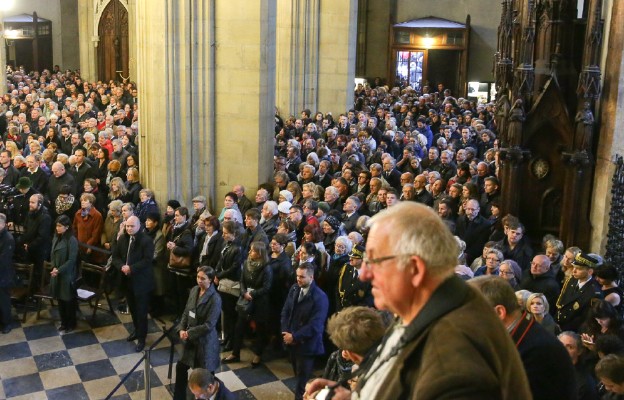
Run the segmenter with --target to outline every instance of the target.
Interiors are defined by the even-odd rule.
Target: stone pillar
[[[331,111],[336,115],[350,108],[353,102],[352,93],[354,87],[358,0],[333,1],[329,0],[279,0],[278,8],[277,41],[276,55],[277,66],[276,104],[282,116],[297,115],[305,108],[315,111]]]
[[[98,42],[97,31],[93,32],[93,21],[95,13],[92,1],[78,1],[78,32],[80,32],[79,42],[80,52],[80,72],[84,80],[91,81],[97,81],[97,48]]]
[[[128,42],[129,49],[128,72],[131,81],[135,81],[137,76],[137,55],[138,49],[137,42],[137,38],[141,33],[136,30],[137,24],[136,20],[137,16],[136,9],[136,0],[128,0],[127,6],[128,16]]]
[[[591,251],[604,254],[607,239],[608,227],[611,205],[611,181],[615,168],[613,158],[615,154],[624,155],[624,114],[619,112],[624,106],[624,95],[619,88],[624,86],[624,60],[623,56],[624,44],[624,27],[621,22],[624,18],[624,2],[618,1],[613,1],[611,10],[608,41],[603,44],[603,51],[608,48],[606,60],[603,67],[604,75],[604,81],[599,113],[601,122],[597,152],[590,217],[592,226],[591,243]]]
[[[276,15],[277,11],[276,0],[218,0],[216,12],[216,140],[216,203],[220,211],[224,195],[238,182],[251,190],[259,183],[271,180],[273,171],[273,152],[275,89]]]
[[[92,1],[78,1],[78,21],[80,36],[79,35],[80,63],[81,76],[84,80],[93,81],[97,81],[97,46],[98,42],[97,31],[94,32],[94,9]]]
[[[353,107],[353,97],[355,73],[357,36],[357,0],[321,0],[322,16],[321,20],[319,76],[318,103],[323,111],[332,111],[336,117],[341,113]]]
[[[192,197],[202,194],[207,196],[212,209],[220,209],[222,196],[237,182],[251,187],[270,178],[272,167],[274,84],[275,0],[262,0],[252,3],[242,0],[136,0],[137,83],[141,90],[141,114],[139,132],[143,184],[155,191],[158,200],[162,203],[173,197],[189,205]]]

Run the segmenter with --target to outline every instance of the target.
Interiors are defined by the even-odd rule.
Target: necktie
[[[130,236],[128,247],[126,262],[127,265],[128,263],[128,261],[131,250],[132,245],[134,241],[134,236]]]
[[[303,289],[301,289],[299,294],[298,301],[299,302],[301,302],[305,295],[305,293]]]

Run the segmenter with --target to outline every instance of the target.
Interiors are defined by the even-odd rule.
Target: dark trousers
[[[0,287],[0,322],[4,328],[10,327],[12,321],[11,312],[11,308],[10,287]]]
[[[69,329],[75,329],[77,321],[76,323],[77,302],[76,298],[71,299],[73,300],[66,301],[58,299],[59,305],[59,312],[61,321],[61,325]]]
[[[187,400],[188,373],[190,366],[185,364],[180,361],[178,361],[176,365],[176,379],[173,400]]]
[[[246,315],[239,313],[238,315],[232,343],[233,348],[232,353],[235,356],[240,356],[240,351],[242,347],[244,336],[250,326],[250,322]],[[256,356],[261,356],[268,342],[268,328],[266,322],[255,321],[256,328],[255,333],[255,337],[250,348]]]
[[[219,292],[220,297],[221,295],[222,302],[223,322],[222,331],[224,335],[225,341],[233,341],[234,335],[237,319],[237,314],[235,310],[236,300],[237,302],[238,297],[225,293]]]
[[[137,340],[144,343],[147,333],[148,312],[150,299],[150,293],[135,294],[133,290],[129,289],[126,293],[126,296],[134,327]]]
[[[299,355],[296,348],[289,348],[290,361],[297,379],[295,394],[295,400],[299,400],[303,399],[306,384],[312,376],[315,357],[313,356]]]
[[[180,275],[168,270],[167,275],[166,291],[167,293],[166,297],[170,305],[171,310],[176,317],[182,316],[190,290],[195,284],[194,277]]]

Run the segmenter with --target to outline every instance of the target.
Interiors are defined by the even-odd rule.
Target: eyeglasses
[[[396,255],[391,255],[382,257],[374,258],[369,258],[365,255],[363,258],[363,264],[364,268],[371,272],[375,266],[379,267],[383,262],[397,258],[404,257],[409,257],[413,255],[414,254],[400,254]]]
[[[514,275],[513,272],[509,271],[505,271],[499,270],[499,275],[503,275],[507,276],[510,275]]]

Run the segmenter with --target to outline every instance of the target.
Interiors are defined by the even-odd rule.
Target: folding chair
[[[43,272],[41,277],[41,281],[40,288],[37,292],[33,293],[33,297],[34,297],[36,301],[37,313],[37,319],[41,318],[40,317],[41,305],[44,300],[49,300],[52,307],[56,306],[55,305],[53,296],[50,295],[50,282],[51,276],[50,274],[53,269],[52,263],[45,261],[43,267]]]
[[[11,288],[10,292],[11,300],[14,305],[17,303],[24,303],[24,308],[22,322],[25,322],[28,309],[27,300],[31,293],[34,264],[18,263],[14,263],[15,275],[22,279],[22,284]]]
[[[108,292],[106,290],[106,267],[85,262],[82,262],[80,266],[81,278],[82,283],[78,288],[78,299],[84,302],[88,302],[93,309],[91,318],[92,322],[95,320],[95,315],[98,308],[106,311],[106,309],[100,306],[99,302],[102,297],[106,299],[108,306],[108,311],[113,315],[115,315],[112,304],[110,300]],[[88,284],[88,282],[93,282],[94,284]]]

